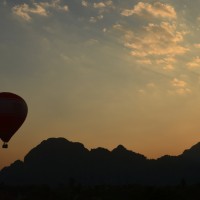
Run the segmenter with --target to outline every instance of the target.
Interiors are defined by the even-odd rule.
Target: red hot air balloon
[[[19,96],[15,94],[7,92],[4,92],[0,93],[0,138],[4,143],[2,147],[5,148],[9,147],[8,146],[7,143],[15,133],[21,126],[25,120],[27,115],[28,109],[26,102]]]

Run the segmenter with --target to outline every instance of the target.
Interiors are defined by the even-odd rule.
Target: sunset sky
[[[28,117],[24,124],[9,142],[9,149],[0,149],[0,169],[18,159],[22,159],[29,151],[43,140],[52,137],[64,137],[71,141],[78,141],[84,144],[86,148],[95,148],[101,146],[111,150],[120,144],[131,150],[143,154],[149,158],[156,158],[165,154],[176,155],[200,141],[200,0],[193,1],[189,0],[146,1],[128,0],[1,0],[0,5],[0,81],[1,91],[13,92],[23,97],[27,102],[29,109]]]

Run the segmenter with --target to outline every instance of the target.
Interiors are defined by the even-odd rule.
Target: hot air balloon
[[[9,147],[8,146],[8,144],[7,144],[11,138],[15,133],[21,126],[25,120],[27,115],[28,109],[27,105],[24,99],[17,95],[9,92],[4,92],[0,93],[0,139],[4,142],[2,147],[5,148]]]

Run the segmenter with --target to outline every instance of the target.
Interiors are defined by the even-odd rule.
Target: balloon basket
[[[2,146],[2,148],[8,148],[8,144],[6,143],[5,142]]]

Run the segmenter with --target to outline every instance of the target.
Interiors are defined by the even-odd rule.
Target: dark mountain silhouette
[[[148,159],[144,156],[138,153],[131,151],[120,145],[111,151],[103,148],[98,148],[89,150],[85,148],[83,144],[76,142],[71,142],[63,138],[51,138],[44,141],[33,149],[25,156],[24,161],[17,160],[8,167],[3,168],[0,172],[0,182],[8,184],[20,185],[23,184],[47,184],[52,185],[77,183],[88,185],[104,184],[117,185],[131,184],[154,185],[175,185],[184,181],[188,184],[200,183],[200,142],[178,156],[171,156],[167,155],[157,159]]]

